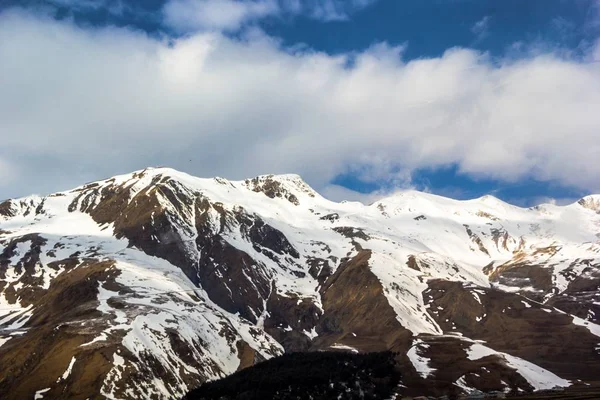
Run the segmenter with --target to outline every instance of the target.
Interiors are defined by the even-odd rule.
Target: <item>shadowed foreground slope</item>
[[[355,354],[343,352],[314,352],[310,353],[291,353],[258,364],[217,381],[206,383],[185,396],[183,400],[220,399],[327,399],[375,399],[390,398],[400,379],[400,374],[394,366],[394,354],[390,352]]]

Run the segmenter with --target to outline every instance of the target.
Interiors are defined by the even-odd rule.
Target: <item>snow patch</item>
[[[71,373],[76,360],[77,359],[73,356],[67,368],[63,374],[62,376],[57,379],[57,382],[59,382],[68,378]]]
[[[46,388],[44,389],[38,390],[34,395],[34,400],[44,399],[43,398],[45,393],[52,389],[50,388]]]
[[[575,316],[572,316],[573,320],[573,324],[587,328],[592,334],[598,337],[600,337],[600,325],[595,324],[591,322]]]
[[[494,355],[504,359],[507,366],[516,370],[536,390],[550,389],[556,386],[565,387],[572,385],[570,381],[561,378],[553,373],[538,366],[530,362],[503,352],[498,352],[488,347],[478,343],[473,343],[467,352],[467,356],[469,360],[478,360],[486,356]]]
[[[352,352],[355,353],[359,353],[359,351],[355,348],[347,345],[336,343],[335,343],[328,347],[331,349],[343,350],[347,350]]]
[[[416,370],[422,378],[426,379],[433,374],[436,370],[429,366],[429,359],[422,355],[419,350],[424,348],[428,348],[428,345],[421,340],[417,339],[407,353],[407,355],[412,363]]]
[[[314,327],[309,331],[303,330],[302,333],[303,333],[312,340],[317,337],[318,337],[318,333],[316,331],[316,327]]]

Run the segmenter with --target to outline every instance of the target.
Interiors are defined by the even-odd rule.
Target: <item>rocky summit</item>
[[[371,204],[328,201],[295,175],[268,175],[242,181],[198,178],[166,168],[150,168],[42,197],[34,196],[0,202],[0,399],[174,399],[198,387],[284,353],[326,351],[361,353],[392,352],[400,380],[395,388],[397,395],[455,396],[475,390],[520,393],[563,387],[582,387],[600,384],[600,196],[589,196],[567,206],[545,204],[528,209],[516,207],[489,196],[463,202],[416,191],[401,192]]]

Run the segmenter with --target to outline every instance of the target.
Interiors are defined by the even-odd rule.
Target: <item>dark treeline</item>
[[[222,400],[233,399],[245,400],[286,399],[388,399],[400,380],[400,373],[395,367],[394,354],[390,352],[359,354],[343,352],[310,352],[308,353],[290,353],[258,364],[254,366],[237,372],[220,380],[206,383],[186,395],[183,400],[218,399]]]

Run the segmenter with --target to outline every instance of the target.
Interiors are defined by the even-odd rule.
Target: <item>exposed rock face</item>
[[[439,280],[429,281],[429,289],[424,293],[424,297],[436,321],[445,332],[459,332],[472,339],[485,341],[486,345],[498,351],[522,358],[551,371],[564,378],[571,380],[595,380],[597,375],[598,352],[593,350],[598,342],[598,337],[585,327],[574,323],[574,317],[521,296],[493,289],[476,287],[464,283]]]
[[[393,309],[388,302],[384,294],[384,288],[369,266],[371,250],[361,250],[354,256],[343,261],[332,276],[328,278],[320,290],[324,312],[316,330],[318,337],[314,343],[315,349],[326,348],[336,344],[343,344],[363,352],[376,351],[382,351],[387,349],[402,350],[407,350],[410,343],[411,333],[400,324]]]
[[[98,349],[92,347],[84,348],[79,347],[93,338],[96,328],[95,319],[101,314],[94,305],[98,292],[97,288],[100,281],[113,282],[111,275],[118,271],[111,269],[111,262],[98,263],[84,263],[78,268],[68,269],[69,272],[57,275],[52,281],[48,289],[30,304],[35,311],[27,321],[27,325],[37,328],[16,331],[17,335],[2,346],[0,370],[0,375],[4,378],[0,383],[0,392],[3,398],[30,398],[32,376],[40,389],[51,388],[46,393],[47,397],[84,399],[89,396],[90,390],[100,393],[103,378],[113,366],[110,359],[116,348],[115,344]],[[62,377],[76,353],[77,369],[73,375]]]
[[[64,193],[6,201],[0,204],[0,399],[23,399],[41,395],[52,398],[166,399],[181,396],[205,381],[219,378],[285,352],[332,350],[363,352],[392,350],[402,378],[399,394],[458,394],[468,389],[526,391],[596,381],[600,367],[600,242],[600,219],[593,196],[566,207],[546,205],[530,209],[517,208],[490,197],[461,202],[416,192],[404,192],[366,207],[357,203],[333,203],[322,198],[296,175],[263,176],[241,182],[196,178],[168,169],[149,169],[85,185]]]
[[[593,211],[597,213],[598,214],[600,214],[600,196],[596,195],[592,196],[587,196],[583,198],[578,201],[578,204],[585,208]]]
[[[259,192],[263,193],[268,197],[272,199],[277,198],[284,198],[294,205],[299,205],[300,203],[298,198],[294,192],[299,192],[314,198],[316,193],[297,175],[281,175],[276,177],[273,175],[266,175],[247,180],[244,182],[246,186],[255,192]]]

